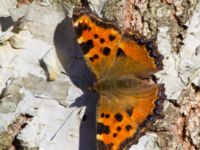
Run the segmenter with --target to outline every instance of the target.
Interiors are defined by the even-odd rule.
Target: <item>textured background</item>
[[[80,49],[75,40],[74,30],[71,23],[71,15],[74,7],[80,4],[78,0],[67,0],[52,2],[48,0],[37,1],[25,0],[1,0],[0,3],[0,150],[12,150],[16,149],[39,150],[95,150],[95,107],[97,99],[97,95],[86,91],[87,85],[91,83],[94,79],[83,61]],[[112,20],[123,29],[132,27],[140,32],[149,38],[156,38],[159,51],[164,55],[164,69],[156,74],[159,82],[165,84],[167,99],[164,104],[164,108],[163,113],[165,116],[162,120],[158,120],[145,136],[141,138],[138,144],[131,147],[131,150],[200,150],[200,96],[199,92],[200,80],[200,2],[197,0],[156,0],[152,1],[146,0],[91,0],[91,6],[93,10],[101,16],[107,19]],[[62,73],[63,72],[70,74],[70,77]],[[59,2],[65,2],[63,6]]]

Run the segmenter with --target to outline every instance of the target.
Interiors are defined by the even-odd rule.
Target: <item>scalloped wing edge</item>
[[[126,140],[120,145],[119,150],[123,150],[129,148],[134,144],[137,144],[140,138],[141,137],[146,134],[146,132],[150,126],[152,126],[153,122],[154,124],[156,120],[159,119],[163,118],[163,116],[162,112],[164,100],[166,99],[164,84],[159,84],[159,91],[158,96],[159,98],[154,102],[154,106],[155,106],[153,110],[153,113],[149,115],[148,116],[142,123],[140,123],[136,133],[130,138]]]

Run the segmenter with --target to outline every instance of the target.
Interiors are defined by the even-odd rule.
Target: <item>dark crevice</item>
[[[43,69],[47,78],[47,81],[52,81],[50,79],[50,75],[48,71],[48,69],[46,63],[44,62],[45,61],[41,59],[40,61],[39,59],[39,63],[40,65]]]
[[[196,150],[199,150],[198,146],[194,144],[192,138],[188,136],[187,137],[188,141],[192,147]]]
[[[161,133],[162,132],[163,133],[164,132],[168,133],[166,132],[169,132],[169,130],[164,128],[160,128],[160,129],[153,127],[152,127],[147,130],[150,132],[156,133],[154,132],[159,133],[157,132]]]
[[[21,150],[26,149],[21,145],[21,141],[18,139],[17,138],[18,134],[22,131],[21,130],[25,128],[28,124],[27,122],[31,120],[30,119],[34,116],[32,116],[28,114],[20,114],[13,123],[9,125],[9,129],[12,134],[13,138],[12,144],[16,150]]]
[[[182,138],[184,142],[187,136],[186,133],[187,124],[186,123],[186,117],[188,117],[184,114],[182,114],[183,121],[182,134]]]
[[[189,117],[184,114],[182,114],[183,121],[182,134],[183,141],[188,141],[192,147],[196,150],[199,150],[198,146],[194,144],[192,138],[186,134],[187,132],[187,127],[188,129],[187,124],[187,117]]]
[[[170,99],[168,101],[172,104],[173,104],[174,107],[180,108],[182,106],[176,101],[178,100],[174,100]]]
[[[16,136],[13,141],[12,143],[15,149],[18,150],[24,150],[23,146],[21,144],[20,140],[16,138],[18,137]]]
[[[34,118],[33,117],[33,116],[29,114],[21,114],[22,116],[28,119]]]
[[[7,89],[7,87],[6,87],[1,91],[0,96],[0,100],[6,96],[5,94]],[[1,100],[0,102],[1,104]]]
[[[193,83],[191,85],[195,92],[196,93],[200,92],[200,87],[196,85]]]

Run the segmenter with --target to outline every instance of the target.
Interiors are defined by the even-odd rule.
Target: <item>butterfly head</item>
[[[91,10],[87,8],[75,8],[73,12],[73,16],[72,19],[73,17],[73,22],[76,23],[78,19],[81,19],[79,18],[85,15],[87,15],[91,13]]]

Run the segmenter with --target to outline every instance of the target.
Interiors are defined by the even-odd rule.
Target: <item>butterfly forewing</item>
[[[125,32],[123,35],[119,45],[120,53],[124,55],[121,55],[128,58],[125,59],[129,59],[129,63],[133,66],[130,69],[129,73],[131,73],[138,77],[142,78],[146,78],[158,71],[162,69],[162,56],[158,53],[157,48],[154,41],[148,41],[142,36],[139,33],[135,32],[134,32],[131,34]],[[120,55],[118,55],[119,56],[120,58]]]
[[[93,14],[85,8],[80,8],[82,9],[75,9],[74,12],[73,19],[75,28],[77,35],[78,35],[77,40],[81,47],[87,64],[92,72],[96,75],[97,79],[101,76],[102,76],[109,70],[112,65],[115,58],[116,50],[118,45],[121,38],[121,34],[120,30],[109,22],[106,22],[99,18],[98,18]]]

